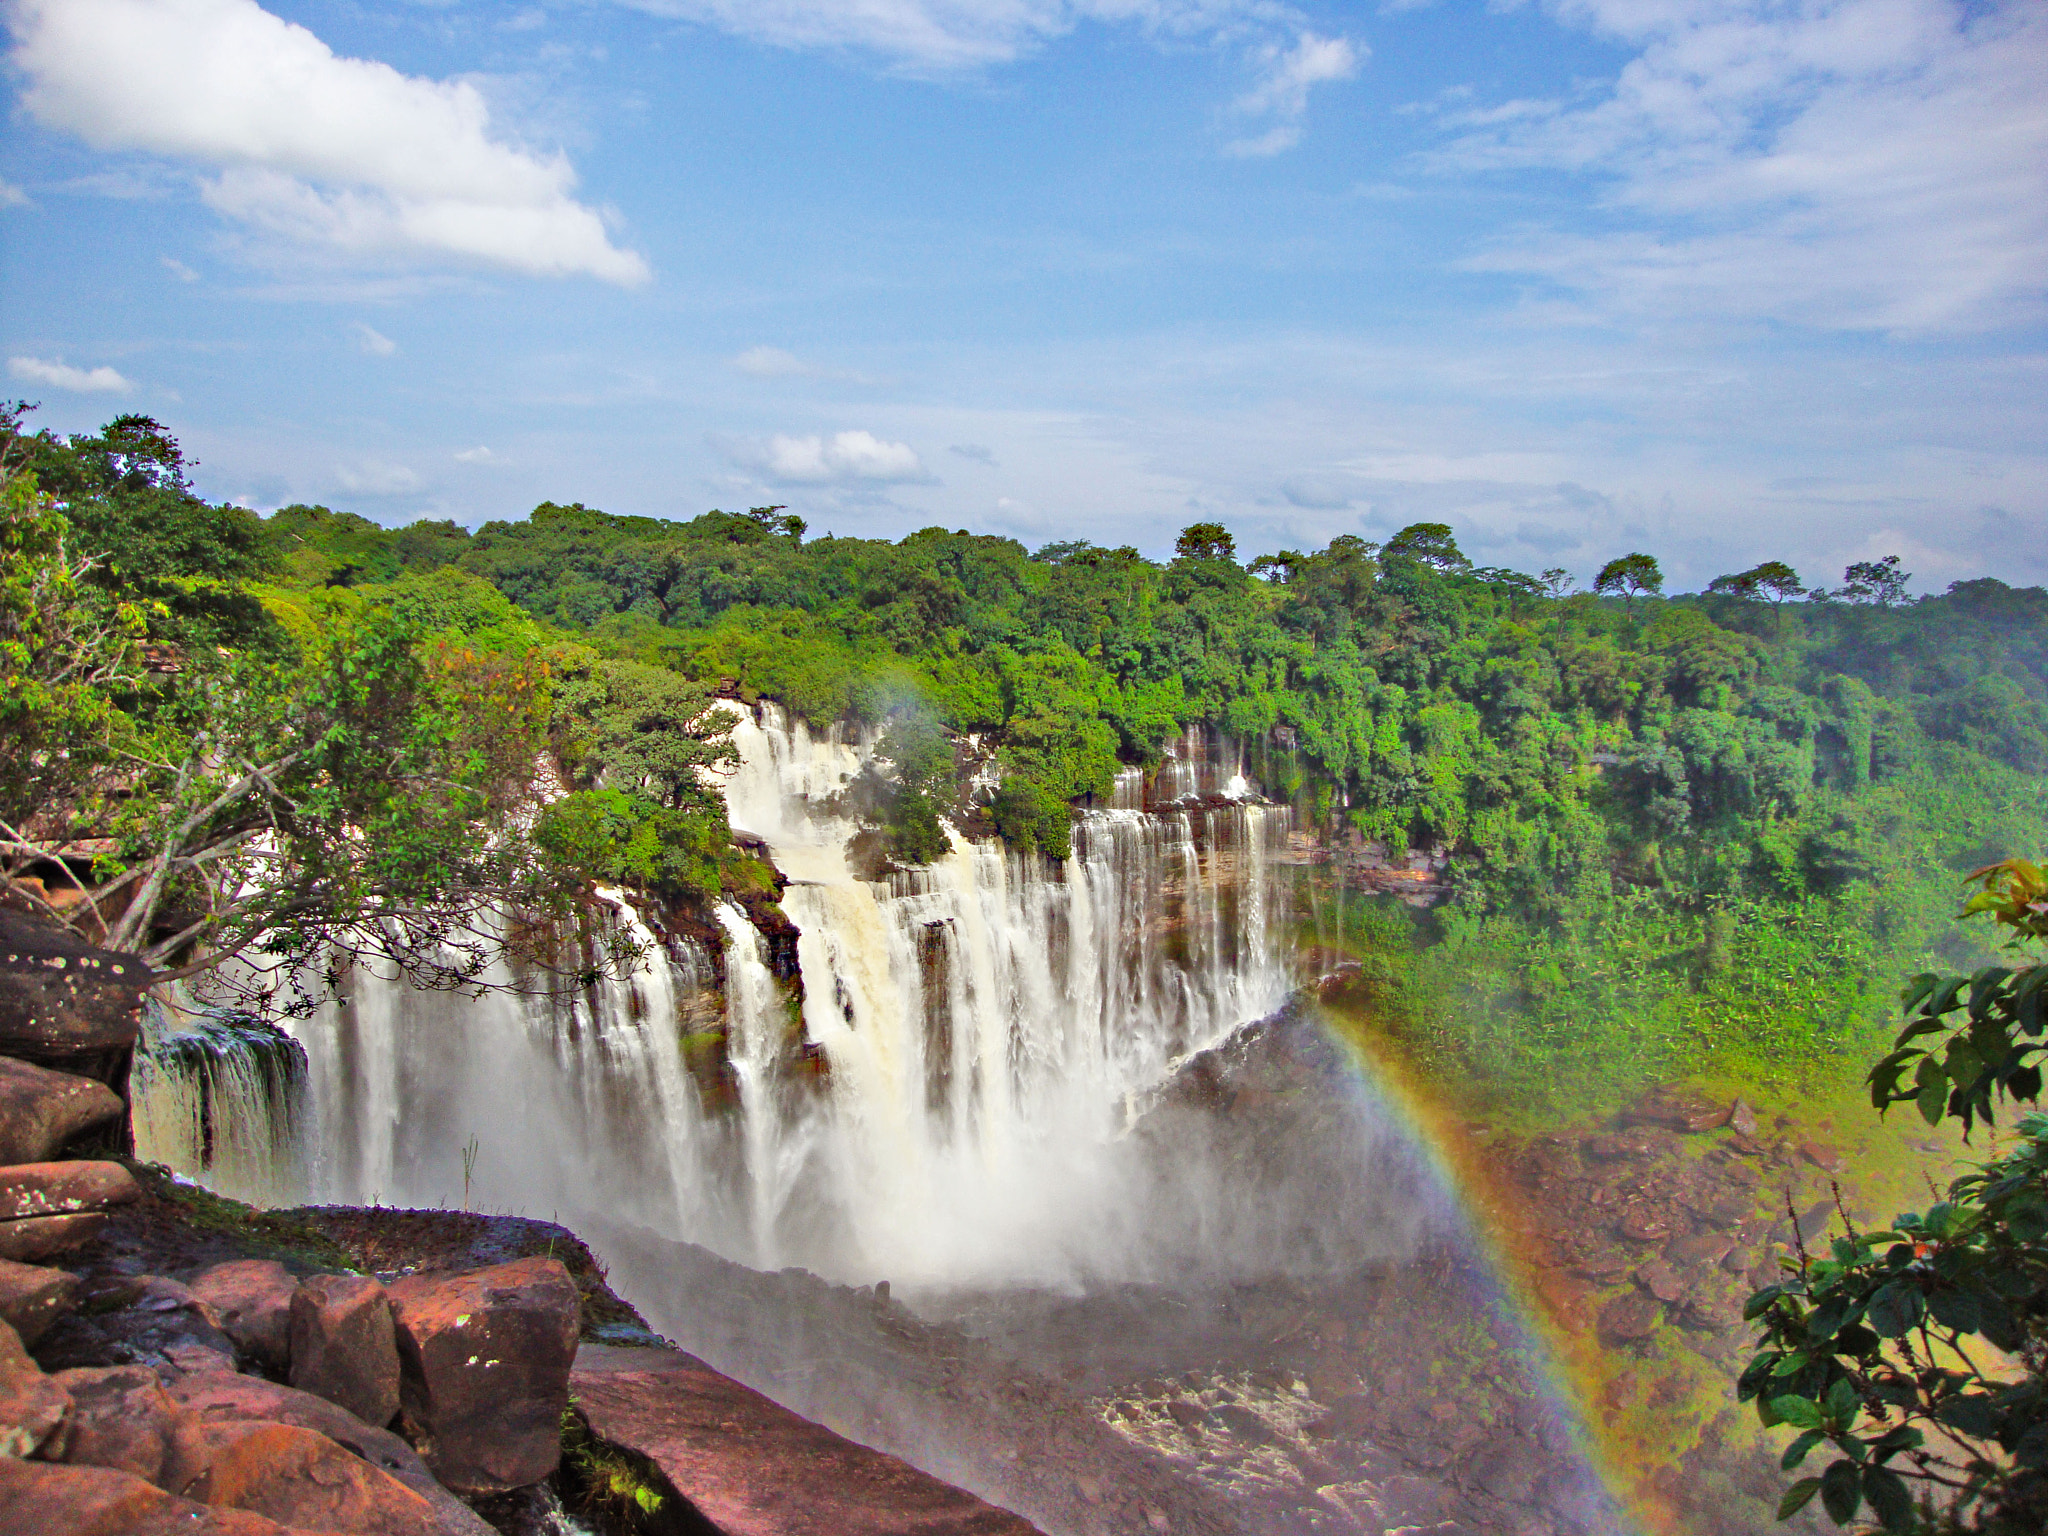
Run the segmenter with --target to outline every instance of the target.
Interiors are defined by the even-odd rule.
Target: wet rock
[[[1823,1172],[1833,1174],[1842,1170],[1842,1160],[1840,1154],[1832,1147],[1820,1142],[1805,1142],[1798,1147],[1798,1155],[1804,1161]]]
[[[1823,1201],[1813,1205],[1798,1218],[1798,1232],[1801,1238],[1810,1242],[1825,1233],[1836,1213],[1832,1202]]]
[[[1727,1124],[1732,1106],[1714,1102],[1691,1090],[1673,1086],[1652,1089],[1619,1117],[1622,1125],[1655,1126],[1691,1134],[1695,1134]]]
[[[1757,1133],[1758,1125],[1754,1109],[1745,1099],[1738,1097],[1731,1108],[1727,1123],[1732,1130],[1742,1137],[1753,1139]]]
[[[18,1263],[28,1263],[75,1251],[100,1234],[108,1219],[102,1212],[82,1212],[73,1214],[0,1222],[0,1259]]]
[[[1674,1265],[1687,1266],[1717,1263],[1734,1247],[1734,1238],[1724,1233],[1700,1233],[1677,1237],[1666,1247],[1666,1258]]]
[[[1603,1162],[1639,1162],[1653,1158],[1659,1149],[1656,1138],[1640,1131],[1608,1134],[1589,1139],[1583,1147],[1587,1156]]]
[[[1520,1503],[1530,1499],[1545,1468],[1544,1458],[1531,1444],[1516,1437],[1500,1437],[1483,1446],[1474,1456],[1465,1480],[1493,1496],[1509,1503]]]
[[[1630,1241],[1642,1243],[1659,1242],[1670,1235],[1670,1220],[1661,1212],[1651,1208],[1637,1206],[1626,1209],[1616,1227],[1619,1234]]]
[[[126,1471],[170,1492],[180,1494],[204,1468],[207,1454],[197,1415],[167,1395],[153,1370],[140,1366],[66,1369],[51,1378],[69,1394],[73,1410],[63,1432],[43,1449],[45,1458]]]
[[[290,1301],[290,1385],[338,1404],[358,1418],[377,1427],[387,1426],[398,1411],[400,1370],[391,1303],[385,1288],[375,1279],[361,1276],[317,1275],[302,1282]]]
[[[11,1165],[46,1162],[68,1141],[83,1132],[119,1118],[126,1112],[122,1099],[104,1084],[81,1076],[52,1070],[0,1055],[0,1164]]]
[[[1719,1262],[1723,1270],[1731,1274],[1741,1275],[1754,1268],[1756,1260],[1755,1255],[1747,1249],[1731,1247]]]
[[[565,1266],[554,1259],[528,1258],[468,1274],[419,1274],[396,1282],[389,1291],[402,1363],[402,1404],[416,1441],[441,1482],[466,1493],[518,1488],[551,1475],[559,1458],[559,1420],[567,1401],[569,1376],[577,1351],[579,1308],[577,1292]]]
[[[211,1423],[201,1428],[208,1459],[206,1470],[189,1486],[189,1496],[209,1505],[257,1513],[288,1527],[310,1531],[348,1532],[353,1536],[415,1536],[434,1529],[434,1511],[420,1495],[320,1433],[276,1422]]]
[[[244,1511],[213,1508],[172,1495],[133,1474],[92,1466],[56,1464],[0,1458],[0,1530],[52,1536],[294,1536],[275,1521]]]
[[[1662,1306],[1654,1297],[1638,1292],[1616,1298],[1605,1305],[1598,1314],[1598,1332],[1603,1341],[1612,1344],[1633,1342],[1649,1337],[1662,1321]]]
[[[0,1259],[0,1320],[13,1327],[25,1345],[34,1345],[54,1321],[73,1306],[80,1287],[77,1277],[63,1270]]]
[[[1211,1420],[1211,1413],[1199,1403],[1191,1400],[1175,1398],[1166,1404],[1166,1413],[1175,1423],[1192,1432],[1207,1426]]]
[[[678,1351],[584,1346],[572,1379],[579,1410],[595,1436],[647,1458],[675,1491],[718,1530],[733,1536],[891,1536],[910,1530],[922,1536],[1036,1536],[1032,1524],[877,1451],[853,1443],[788,1411]],[[1122,1508],[1135,1502],[1120,1488]]]
[[[77,1310],[55,1321],[38,1345],[38,1356],[50,1370],[112,1364],[143,1364],[162,1369],[234,1368],[234,1346],[205,1307],[185,1285],[161,1276],[140,1275],[80,1288]]]
[[[291,1303],[299,1283],[279,1262],[264,1260],[245,1260],[216,1265],[191,1281],[191,1292],[212,1311],[221,1329],[244,1355],[272,1371],[285,1372],[289,1366],[291,1337]]]
[[[186,1375],[167,1384],[167,1393],[206,1424],[260,1421],[290,1425],[320,1433],[412,1489],[432,1507],[436,1523],[426,1530],[439,1536],[490,1536],[490,1528],[435,1479],[415,1450],[395,1434],[363,1423],[344,1409],[320,1397],[256,1377],[227,1372]]]
[[[0,1168],[0,1222],[104,1209],[140,1199],[141,1189],[127,1169],[118,1163],[99,1161],[64,1161],[22,1164]]]
[[[60,1429],[70,1409],[69,1395],[30,1358],[13,1328],[0,1325],[0,1459],[28,1457],[39,1449]]]

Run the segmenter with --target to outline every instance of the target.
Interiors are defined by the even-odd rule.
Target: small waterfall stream
[[[631,975],[526,994],[423,994],[361,967],[318,1015],[285,1025],[306,1053],[305,1165],[282,1174],[272,1198],[455,1207],[630,1222],[764,1269],[793,1263],[836,1278],[942,1284],[1069,1283],[1090,1276],[1139,1278],[1164,1262],[1139,1240],[1147,1185],[1124,1134],[1176,1064],[1278,1006],[1292,983],[1273,853],[1284,843],[1286,811],[1257,803],[1235,762],[1218,762],[1199,733],[1177,742],[1155,778],[1127,769],[1108,805],[1080,815],[1069,860],[1027,856],[951,833],[952,851],[929,866],[862,879],[848,855],[859,828],[845,797],[874,755],[874,738],[840,727],[815,731],[766,704],[735,719],[738,760],[724,787],[734,829],[762,840],[789,882],[780,905],[795,928],[796,978],[776,976],[768,943],[737,904],[718,905],[715,932],[658,935],[618,892],[591,921],[622,925],[648,950]]]

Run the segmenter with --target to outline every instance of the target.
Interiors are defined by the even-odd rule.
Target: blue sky
[[[1356,6],[1248,0],[594,0],[530,6],[359,0],[8,0],[10,123],[0,155],[0,384],[66,431],[141,409],[181,434],[206,494],[262,507],[313,500],[389,522],[518,516],[545,498],[665,516],[782,502],[825,531],[894,536],[933,522],[1043,541],[1080,536],[1162,552],[1189,520],[1225,521],[1246,554],[1443,519],[1482,561],[1580,573],[1634,547],[1659,554],[1678,586],[1772,557],[1831,581],[1849,560],[1900,552],[1923,590],[1987,571],[2028,583],[2048,578],[2048,10],[2032,0],[1640,0]]]

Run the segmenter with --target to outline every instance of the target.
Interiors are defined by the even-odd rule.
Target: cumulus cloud
[[[921,481],[929,478],[917,453],[907,444],[880,439],[865,430],[848,430],[826,437],[819,435],[792,436],[782,435],[733,445],[728,451],[733,459],[778,482],[811,484],[864,482],[895,483]]]
[[[160,258],[165,269],[183,283],[197,283],[200,279],[200,273],[185,263],[168,255],[164,255]]]
[[[216,211],[274,237],[352,257],[465,259],[541,276],[586,275],[631,286],[650,276],[642,257],[613,245],[600,211],[574,199],[575,173],[566,158],[512,143],[492,121],[482,94],[471,83],[409,77],[380,62],[336,56],[314,33],[266,12],[252,0],[16,0],[8,12],[24,105],[38,121],[106,150],[140,151],[207,167],[201,194]]]
[[[731,360],[735,368],[754,377],[767,378],[816,376],[821,370],[783,349],[764,345],[754,347],[740,353]]]
[[[488,463],[494,461],[495,455],[489,447],[480,445],[475,447],[456,451],[452,457],[458,462],[469,464]]]
[[[418,491],[424,482],[410,467],[378,461],[366,461],[353,466],[337,466],[334,479],[341,490],[359,495],[381,497],[407,495]]]
[[[73,392],[97,392],[124,393],[135,387],[130,381],[110,366],[100,366],[87,370],[60,362],[25,356],[16,356],[9,359],[8,371],[14,379]]]
[[[0,178],[0,207],[26,206],[29,202],[27,194],[19,187]]]
[[[1588,100],[1525,99],[1446,115],[1454,137],[1438,161],[1450,169],[1539,167],[1580,172],[1607,182],[1616,227],[1610,233],[1541,232],[1499,245],[1474,263],[1485,269],[1540,275],[1609,303],[1662,313],[1712,312],[1830,327],[1922,332],[1984,329],[2039,317],[2048,288],[2048,120],[2039,83],[2048,76],[2048,8],[2022,0],[1559,0],[1558,18],[1635,50],[1609,89]]]
[[[1310,90],[1316,85],[1354,78],[1364,55],[1361,49],[1343,37],[1325,38],[1303,31],[1290,47],[1274,41],[1260,50],[1258,82],[1234,103],[1235,113],[1246,118],[1274,120],[1270,128],[1229,142],[1224,152],[1236,158],[1262,158],[1281,153],[1299,143]]]
[[[359,349],[366,354],[378,357],[390,357],[399,350],[397,343],[365,323],[357,322],[353,328]]]

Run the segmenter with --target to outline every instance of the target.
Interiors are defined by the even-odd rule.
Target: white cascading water
[[[734,829],[761,838],[789,883],[780,903],[794,926],[803,1000],[799,1027],[760,933],[736,905],[718,907],[721,956],[675,936],[661,946],[621,898],[610,905],[651,952],[630,977],[543,996],[429,994],[360,970],[339,1002],[289,1030],[306,1047],[311,1107],[310,1199],[457,1206],[559,1219],[630,1222],[764,1268],[795,1263],[836,1278],[950,1285],[1154,1277],[1171,1262],[1144,1244],[1145,1176],[1124,1133],[1179,1060],[1279,1006],[1292,983],[1272,851],[1285,835],[1285,812],[1255,803],[1240,772],[1210,763],[1192,734],[1160,771],[1149,811],[1138,771],[1122,774],[1110,807],[1081,815],[1068,861],[1021,855],[952,834],[953,851],[930,866],[866,881],[848,863],[856,825],[840,799],[873,757],[873,743],[836,728],[815,733],[768,704],[738,717],[726,796]]]

